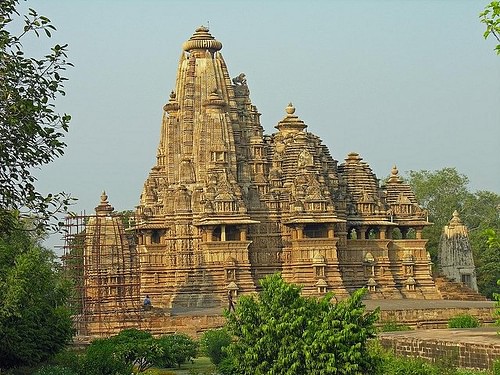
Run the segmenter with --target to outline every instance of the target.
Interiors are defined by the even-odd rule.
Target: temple
[[[462,222],[457,211],[455,210],[452,218],[448,224],[444,228],[440,239],[438,257],[440,273],[452,281],[464,284],[476,292],[478,291],[476,276],[472,250],[468,234],[468,229]]]
[[[223,45],[202,26],[183,45],[175,86],[165,107],[156,162],[145,182],[136,215],[137,253],[139,257],[141,294],[151,296],[157,305],[168,308],[220,306],[226,304],[228,292],[234,296],[257,291],[260,277],[280,271],[285,280],[303,285],[303,294],[320,295],[332,291],[342,298],[357,288],[368,287],[370,298],[439,298],[431,273],[431,262],[421,235],[423,227],[430,224],[409,186],[401,181],[395,166],[385,185],[381,186],[367,163],[356,153],[349,153],[342,164],[332,158],[329,150],[299,117],[291,103],[286,107],[284,117],[275,127],[276,133],[266,135],[260,123],[260,114],[250,98],[250,92],[244,73],[231,79],[221,51]]]
[[[332,291],[337,298],[344,298],[358,288],[366,287],[370,299],[441,299],[432,275],[431,261],[421,230],[430,224],[409,186],[403,182],[395,165],[383,185],[358,153],[352,152],[340,163],[332,157],[328,148],[298,115],[290,102],[272,134],[265,134],[260,121],[260,114],[251,99],[247,80],[243,72],[232,79],[221,52],[222,46],[205,27],[199,27],[183,45],[175,85],[165,106],[155,164],[149,172],[134,216],[124,228],[123,219],[116,217],[104,193],[93,217],[79,219],[82,227],[68,229],[66,261],[81,268],[75,274],[81,278],[78,307],[82,321],[80,332],[91,334],[107,334],[123,327],[141,326],[165,333],[165,317],[176,311],[227,307],[228,301],[236,301],[240,295],[253,293],[259,289],[259,279],[279,271],[286,281],[302,285],[304,295],[319,296]],[[147,295],[152,300],[152,310],[140,311],[141,302]]]

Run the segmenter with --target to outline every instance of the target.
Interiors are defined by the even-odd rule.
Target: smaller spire
[[[287,133],[295,133],[304,131],[308,127],[295,113],[295,108],[291,102],[290,102],[284,111],[288,114],[275,126],[280,132]]]
[[[178,111],[180,107],[178,102],[176,98],[176,93],[172,90],[170,94],[170,98],[168,103],[164,105],[163,109],[168,113],[172,113]]]
[[[395,164],[392,168],[391,173],[391,175],[387,181],[387,183],[401,183],[402,181],[398,174],[399,172]]]
[[[447,226],[444,227],[444,234],[449,238],[457,235],[468,236],[468,232],[467,228],[463,223],[459,216],[459,214],[457,210],[453,211],[453,216],[449,222]]]
[[[110,214],[114,209],[115,208],[111,206],[108,201],[108,197],[105,191],[103,191],[100,197],[100,204],[96,207],[95,208],[96,214],[99,216],[105,216]]]
[[[203,51],[208,50],[213,53],[222,49],[222,43],[218,41],[209,33],[209,29],[204,26],[199,26],[195,31],[191,38],[183,44],[184,51],[188,52],[192,52],[196,50],[201,50]]]

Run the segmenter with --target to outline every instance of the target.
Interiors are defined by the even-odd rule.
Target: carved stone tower
[[[285,280],[303,285],[303,294],[318,295],[331,291],[343,297],[357,288],[368,287],[370,298],[439,298],[430,273],[430,260],[421,235],[424,226],[429,225],[409,186],[402,182],[395,167],[386,185],[382,187],[367,163],[356,153],[350,153],[343,164],[338,164],[320,138],[307,131],[307,125],[295,113],[296,109],[289,103],[284,118],[275,126],[277,133],[265,136],[256,107],[252,104],[246,78],[243,73],[231,80],[221,52],[222,44],[201,26],[183,45],[175,87],[164,110],[156,163],[145,182],[137,212],[136,230],[140,269],[141,295],[151,295],[155,306],[167,308],[225,306],[229,292],[234,296],[255,291],[260,278],[274,272],[281,272]]]
[[[468,231],[466,226],[462,222],[457,211],[455,209],[453,216],[448,225],[444,227],[440,240],[438,256],[440,266],[440,270],[443,275],[456,282],[460,282],[465,284],[477,292],[477,285],[475,269],[471,247],[468,235]]]

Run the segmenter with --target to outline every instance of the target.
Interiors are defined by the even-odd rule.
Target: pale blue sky
[[[478,15],[488,1],[394,1],[150,1],[44,0],[27,3],[51,19],[58,29],[51,42],[69,43],[69,58],[76,66],[68,72],[67,96],[58,102],[58,109],[73,115],[65,156],[39,171],[39,187],[45,191],[68,191],[79,199],[73,210],[93,212],[103,188],[117,210],[133,209],[138,203],[144,180],[154,163],[164,105],[174,84],[181,46],[200,24],[209,25],[210,32],[223,43],[222,53],[232,77],[245,71],[253,102],[262,114],[261,121],[267,133],[272,133],[290,100],[295,106],[297,115],[307,123],[309,131],[321,137],[334,158],[342,162],[348,152],[357,151],[380,178],[387,176],[394,163],[402,171],[453,167],[470,178],[470,189],[500,192],[500,57],[494,53],[494,40],[485,41]]]

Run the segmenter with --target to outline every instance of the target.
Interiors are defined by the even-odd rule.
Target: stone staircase
[[[486,297],[475,291],[466,285],[462,283],[454,281],[444,276],[436,276],[434,279],[436,287],[444,300],[455,300],[478,301],[485,301],[488,299]]]

